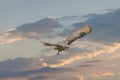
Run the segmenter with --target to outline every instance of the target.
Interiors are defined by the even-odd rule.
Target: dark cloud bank
[[[9,80],[11,77],[13,80],[17,78],[17,79],[21,78],[25,78],[27,80],[44,80],[48,79],[49,80],[49,78],[53,78],[54,74],[58,75],[57,74],[67,73],[73,71],[75,71],[75,69],[69,68],[53,68],[46,66],[47,67],[43,66],[42,61],[39,61],[39,58],[27,58],[29,59],[23,58],[18,58],[14,60],[11,60],[11,59],[1,62],[0,63],[0,80]],[[33,77],[30,76],[35,76]]]
[[[79,27],[83,26],[87,24],[91,25],[92,29],[93,27],[91,34],[88,36],[86,37],[90,40],[92,40],[98,42],[110,43],[113,42],[119,42],[120,36],[119,37],[120,31],[119,32],[120,28],[120,9],[117,9],[117,10],[110,12],[109,12],[102,14],[91,14],[84,16],[84,18],[88,18],[87,20],[83,22],[80,22],[78,21],[82,19],[78,16],[70,16],[58,18],[49,17],[35,22],[22,25],[16,28],[16,30],[12,30],[8,31],[5,32],[0,34],[0,41],[3,41],[5,39],[6,43],[8,38],[8,40],[10,40],[9,39],[18,37],[21,38],[17,40],[26,39],[35,39],[42,38],[42,37],[46,38],[54,36],[60,36],[64,37],[68,35],[69,34],[75,30],[73,29],[72,31],[69,26],[64,26],[65,24],[60,22],[62,21],[67,23],[68,19],[73,20],[73,24],[71,25],[72,27],[77,29]],[[60,29],[64,29],[63,30],[61,33],[58,33]],[[75,18],[77,18],[76,23],[74,22]],[[7,41],[10,43],[11,42],[13,41]],[[15,42],[15,39],[14,40]]]
[[[120,21],[119,23],[120,19],[120,9],[116,10],[112,12],[110,12],[103,14],[90,14],[85,16],[85,17],[89,17],[90,18],[86,21],[81,23],[75,23],[72,25],[78,27],[81,26],[88,24],[89,24],[91,25],[93,29],[91,35],[90,33],[89,39],[93,40],[97,42],[100,42],[98,41],[103,42],[120,42],[120,30],[119,32],[120,28]]]

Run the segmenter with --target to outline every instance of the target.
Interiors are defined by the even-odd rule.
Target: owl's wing
[[[91,27],[88,25],[85,26],[77,30],[66,38],[63,43],[64,44],[70,45],[71,43],[80,38],[81,38],[87,34],[91,32]]]
[[[58,44],[54,44],[42,41],[40,42],[45,46],[58,46]]]

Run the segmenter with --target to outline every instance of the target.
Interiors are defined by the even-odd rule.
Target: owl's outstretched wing
[[[58,44],[54,44],[42,41],[40,42],[45,46],[58,46]]]
[[[80,38],[81,38],[87,34],[91,32],[91,27],[88,25],[84,26],[84,27],[77,30],[66,38],[63,43],[64,44],[70,45],[71,43]]]

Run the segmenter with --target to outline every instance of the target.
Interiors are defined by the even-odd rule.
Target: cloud
[[[115,68],[116,66],[116,64],[112,64],[108,65],[106,63],[105,67],[108,68]]]
[[[52,36],[57,35],[55,32],[56,28],[57,29],[63,28],[62,27],[61,23],[60,25],[56,18],[50,17],[46,18],[45,18],[36,22],[26,24],[19,26],[15,29],[11,29],[7,30],[0,34],[0,43],[1,45],[4,44],[10,43],[21,40],[28,39],[38,39],[42,37],[47,37],[45,38]]]
[[[25,37],[18,35],[21,33],[16,32],[16,29],[11,29],[6,31],[5,31],[1,34],[0,35],[0,44],[12,43],[13,42],[25,39]]]
[[[73,72],[75,70],[71,68],[56,68],[44,67],[40,69],[31,70],[23,71],[15,72],[7,74],[7,73],[4,75],[0,75],[0,79],[1,79],[5,80],[3,79],[8,80],[6,79],[10,80],[9,79],[15,80],[13,79],[19,79],[34,80],[48,80],[53,79],[51,80],[56,79],[57,79],[58,76],[62,76],[58,74],[63,74],[61,73],[66,74],[70,72]]]
[[[110,54],[114,53],[118,50],[120,49],[120,43],[114,43],[111,45],[107,45],[99,44],[99,43],[94,45],[97,45],[94,47],[98,47],[98,49],[93,49],[86,51],[88,50],[85,50],[86,49],[90,49],[88,48],[89,46],[86,48],[85,48],[83,52],[82,53],[81,55],[77,50],[76,54],[74,51],[74,54],[70,56],[63,59],[60,59],[57,64],[49,64],[50,67],[58,67],[67,65],[73,63],[74,61],[78,61],[84,59],[90,59],[103,54]],[[91,41],[90,43],[92,44]]]
[[[88,43],[84,48],[83,46],[84,51],[83,49],[82,53],[79,53],[79,51],[76,51],[73,55],[73,53],[57,56],[58,55],[48,56],[42,56],[39,58],[32,58],[28,59],[20,58],[12,60],[5,61],[0,63],[0,69],[5,71],[4,74],[2,72],[0,79],[7,79],[5,80],[14,79],[12,80],[18,79],[35,80],[33,79],[39,80],[39,79],[43,80],[58,79],[56,80],[62,79],[59,77],[62,77],[63,79],[64,80],[65,77],[66,80],[66,76],[71,75],[73,75],[73,73],[78,73],[77,76],[80,72],[80,74],[84,74],[84,69],[87,70],[87,74],[89,72],[89,75],[91,71],[88,70],[90,69],[92,70],[95,64],[93,63],[97,63],[102,61],[98,59],[92,59],[95,57],[100,56],[98,55],[108,54],[110,55],[115,53],[119,48],[120,44],[118,43],[114,43],[111,45],[102,44],[88,41],[87,43]],[[105,72],[98,72],[97,74],[96,71],[92,71],[96,73],[92,75],[92,76],[96,77],[102,77],[113,76],[116,74],[109,71]],[[84,80],[84,77],[82,76],[75,77],[74,75],[74,77],[70,77],[71,79],[82,80],[82,79]],[[77,61],[80,63],[78,65],[77,62],[75,66],[72,65],[73,64]],[[73,66],[70,68],[69,68],[66,66],[70,64]],[[94,45],[95,47],[96,48],[92,47],[90,48],[91,45]],[[82,60],[84,60],[83,62],[79,62]],[[9,70],[11,70],[9,74],[8,75]],[[77,45],[75,45],[76,47],[77,49]],[[82,48],[80,47],[78,46],[78,48]],[[56,77],[53,76],[57,75],[56,76]],[[69,79],[68,77],[67,79]],[[8,67],[5,67],[6,66]],[[64,74],[64,77],[63,76]]]
[[[120,42],[119,39],[120,39],[119,35],[120,33],[119,28],[120,30],[120,22],[119,24],[120,18],[120,9],[117,9],[117,10],[109,12],[102,14],[91,14],[84,16],[90,18],[88,19],[84,22],[82,22],[74,23],[73,26],[77,27],[82,26],[88,24],[90,24],[93,29],[91,34],[90,35],[88,39],[92,40],[93,41],[105,43],[109,43],[110,44],[112,42]]]
[[[118,54],[114,55],[111,55],[107,60],[120,58],[120,55]]]
[[[100,60],[88,60],[90,61],[85,61],[85,63],[97,63],[102,61]]]
[[[29,80],[26,78],[1,78],[1,80]]]
[[[84,80],[83,76],[79,75],[77,75],[74,77],[78,80]]]
[[[82,64],[84,65],[79,65],[76,67],[81,67],[85,68],[86,67],[91,67],[95,65],[86,64]]]
[[[119,42],[119,36],[120,22],[119,24],[120,18],[120,9],[117,9],[117,10],[110,12],[102,14],[89,14],[83,17],[77,16],[67,16],[58,18],[50,16],[48,17],[35,22],[26,24],[16,27],[16,29],[12,29],[5,31],[4,32],[0,34],[0,44],[5,44],[10,43],[21,40],[26,39],[32,39],[45,38],[57,36],[64,37],[67,35],[68,35],[76,29],[81,26],[83,26],[87,24],[90,24],[93,29],[91,33],[87,38],[87,39],[98,42],[106,43]]]
[[[97,72],[99,73],[92,74],[92,76],[97,77],[102,77],[113,76],[116,74],[112,72]]]
[[[39,58],[15,58],[17,59],[12,59],[14,60],[10,59],[6,60],[2,62],[0,62],[0,71],[3,72],[7,72],[11,73],[12,72],[25,71],[30,70],[39,69],[43,67],[46,67],[48,65],[44,64],[46,63],[41,60],[43,58],[37,59]]]
[[[90,17],[86,21],[77,23],[73,21],[73,26],[70,26],[70,29],[66,28],[63,28],[68,25],[66,25],[63,27],[64,23],[59,23],[58,18],[51,17],[45,18],[39,21],[32,23],[27,24],[20,26],[15,29],[11,29],[4,32],[0,34],[0,44],[6,44],[21,40],[28,39],[36,39],[46,37],[46,38],[53,37],[58,35],[63,38],[65,36],[62,36],[61,31],[65,35],[73,31],[78,28],[78,26],[86,25],[87,24],[91,24],[91,25],[93,29],[92,33],[86,38],[85,39],[81,39],[81,41],[76,41],[76,43],[71,45],[72,47],[71,49],[65,52],[58,56],[59,55],[54,55],[46,56],[44,55],[39,58],[28,58],[30,59],[23,58],[19,58],[12,60],[8,60],[1,62],[0,63],[0,72],[1,77],[0,79],[5,80],[10,80],[8,79],[17,80],[22,80],[20,79],[27,80],[35,80],[33,79],[40,80],[38,79],[45,80],[56,79],[58,80],[62,78],[59,78],[65,76],[63,77],[69,76],[72,78],[70,79],[84,80],[85,77],[84,77],[78,74],[84,74],[82,70],[80,69],[83,68],[87,69],[90,67],[92,70],[95,64],[95,63],[102,62],[101,58],[99,59],[92,59],[101,55],[107,54],[111,56],[106,58],[105,60],[115,59],[120,57],[119,55],[115,55],[115,53],[118,53],[120,48],[119,35],[120,34],[118,30],[119,30],[119,10],[115,10],[117,11],[110,12],[103,14],[94,14],[86,16],[87,18]],[[96,73],[91,76],[98,77],[102,77],[113,76],[116,74],[114,73],[109,71],[105,72],[100,72],[92,71]],[[116,66],[113,62],[112,64],[102,65],[106,68],[113,68]],[[77,72],[77,76],[72,77],[70,76]],[[49,52],[46,48],[47,54],[51,54],[51,52]],[[75,16],[71,17],[67,17],[67,19],[71,19]],[[100,44],[103,43],[110,43],[110,45],[106,44]],[[68,68],[69,65],[74,68]],[[118,16],[116,18],[115,14],[116,15]],[[99,69],[101,70],[100,66]],[[92,73],[87,74],[88,75]]]

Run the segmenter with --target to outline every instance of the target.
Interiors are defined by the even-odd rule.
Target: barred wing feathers
[[[63,44],[65,44],[69,45],[76,40],[80,38],[81,38],[87,34],[91,32],[91,27],[88,25],[84,26],[84,27],[79,29],[70,35],[68,36],[66,40],[64,40]]]

